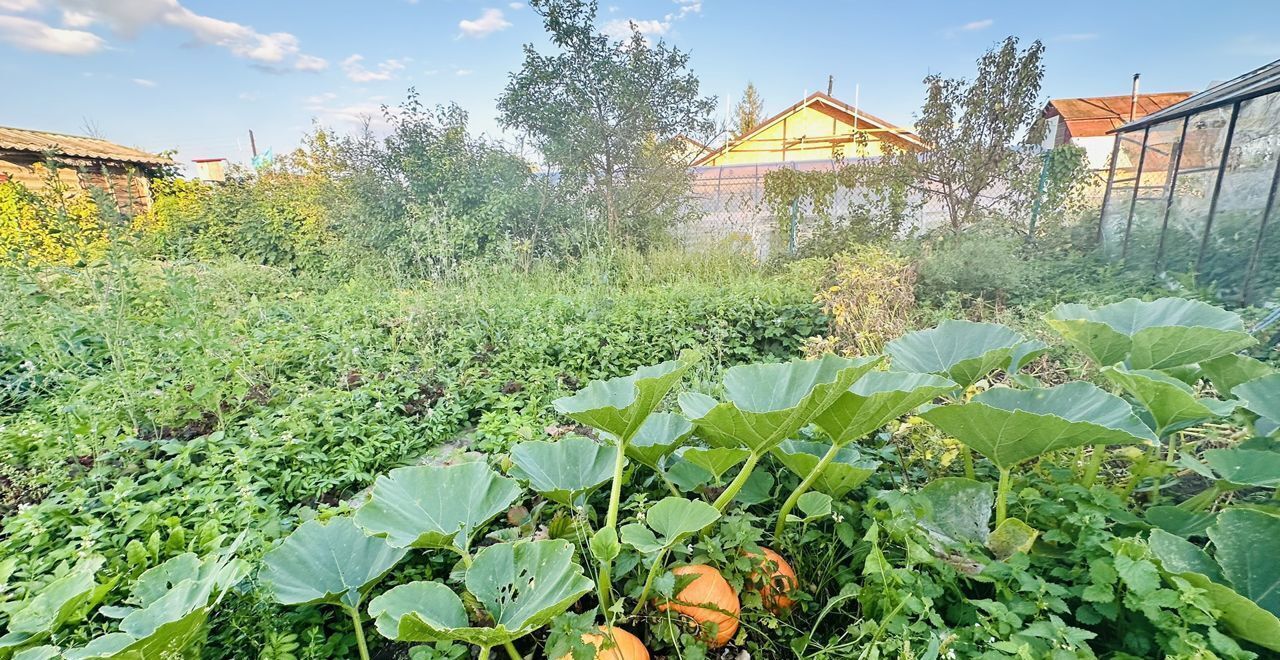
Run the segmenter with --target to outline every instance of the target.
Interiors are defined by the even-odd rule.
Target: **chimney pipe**
[[[828,96],[832,95],[833,89],[834,79],[834,75],[829,75],[828,78],[827,94]]]
[[[1134,120],[1136,112],[1136,108],[1138,103],[1140,73],[1134,73],[1132,81],[1131,104],[1128,119],[1130,122]]]

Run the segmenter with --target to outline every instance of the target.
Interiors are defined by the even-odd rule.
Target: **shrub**
[[[974,298],[1002,298],[1033,290],[1036,286],[1038,274],[1036,267],[1023,256],[1023,241],[1015,236],[996,230],[980,230],[960,233],[943,233],[920,244],[918,292],[924,297],[938,299],[951,292]]]
[[[104,220],[102,211],[89,194],[81,191],[71,192],[57,180],[56,173],[51,169],[49,186],[37,194],[16,181],[0,182],[0,259],[27,265],[72,265],[97,259],[105,253],[110,243],[111,229]]]

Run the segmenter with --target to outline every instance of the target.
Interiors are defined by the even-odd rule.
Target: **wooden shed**
[[[1191,96],[1191,92],[1160,93],[1096,97],[1051,99],[1041,115],[1046,123],[1046,134],[1042,146],[1048,150],[1068,143],[1083,148],[1086,152],[1090,168],[1096,170],[1108,169],[1114,138],[1111,132],[1128,122],[1141,118],[1175,104]]]
[[[693,163],[695,167],[768,164],[809,161],[830,161],[842,158],[876,157],[882,154],[882,143],[892,143],[902,149],[922,149],[926,146],[912,131],[895,125],[821,92],[817,92],[777,114],[763,121],[748,133],[730,141],[720,148],[703,156]]]
[[[159,168],[173,164],[169,158],[116,144],[95,138],[0,126],[0,181],[14,180],[37,192],[50,185],[48,161],[55,163],[59,182],[69,189],[87,190],[98,188],[112,196],[121,212],[131,215],[150,209],[151,200],[149,179]]]

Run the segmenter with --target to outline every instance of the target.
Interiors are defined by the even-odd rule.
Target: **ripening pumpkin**
[[[612,630],[612,644],[607,648],[602,648],[609,633],[605,625],[600,627],[602,634],[583,634],[581,638],[583,642],[588,643],[597,648],[596,660],[649,660],[650,654],[640,639],[623,629],[615,626]],[[559,660],[572,660],[571,653],[560,658]]]
[[[715,637],[706,641],[712,646],[722,646],[732,639],[739,626],[740,602],[737,594],[716,568],[704,565],[689,565],[676,568],[671,571],[677,576],[692,575],[698,576],[671,601],[660,603],[658,609],[664,611],[670,609],[691,619],[705,631],[714,624]]]
[[[794,600],[788,596],[798,585],[798,579],[793,569],[783,557],[769,548],[761,547],[763,554],[746,553],[757,567],[748,577],[748,586],[759,592],[766,608],[776,614],[788,609],[794,604]],[[771,564],[775,567],[767,577],[761,573],[768,570],[766,564]]]

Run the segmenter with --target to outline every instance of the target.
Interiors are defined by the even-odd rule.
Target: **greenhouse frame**
[[[1280,280],[1280,212],[1277,197],[1280,184],[1280,64],[1279,60],[1224,83],[1219,84],[1162,110],[1117,128],[1098,234],[1104,254],[1135,268],[1153,268],[1155,273],[1195,274],[1197,283],[1214,288],[1224,299],[1247,304],[1276,299]]]

